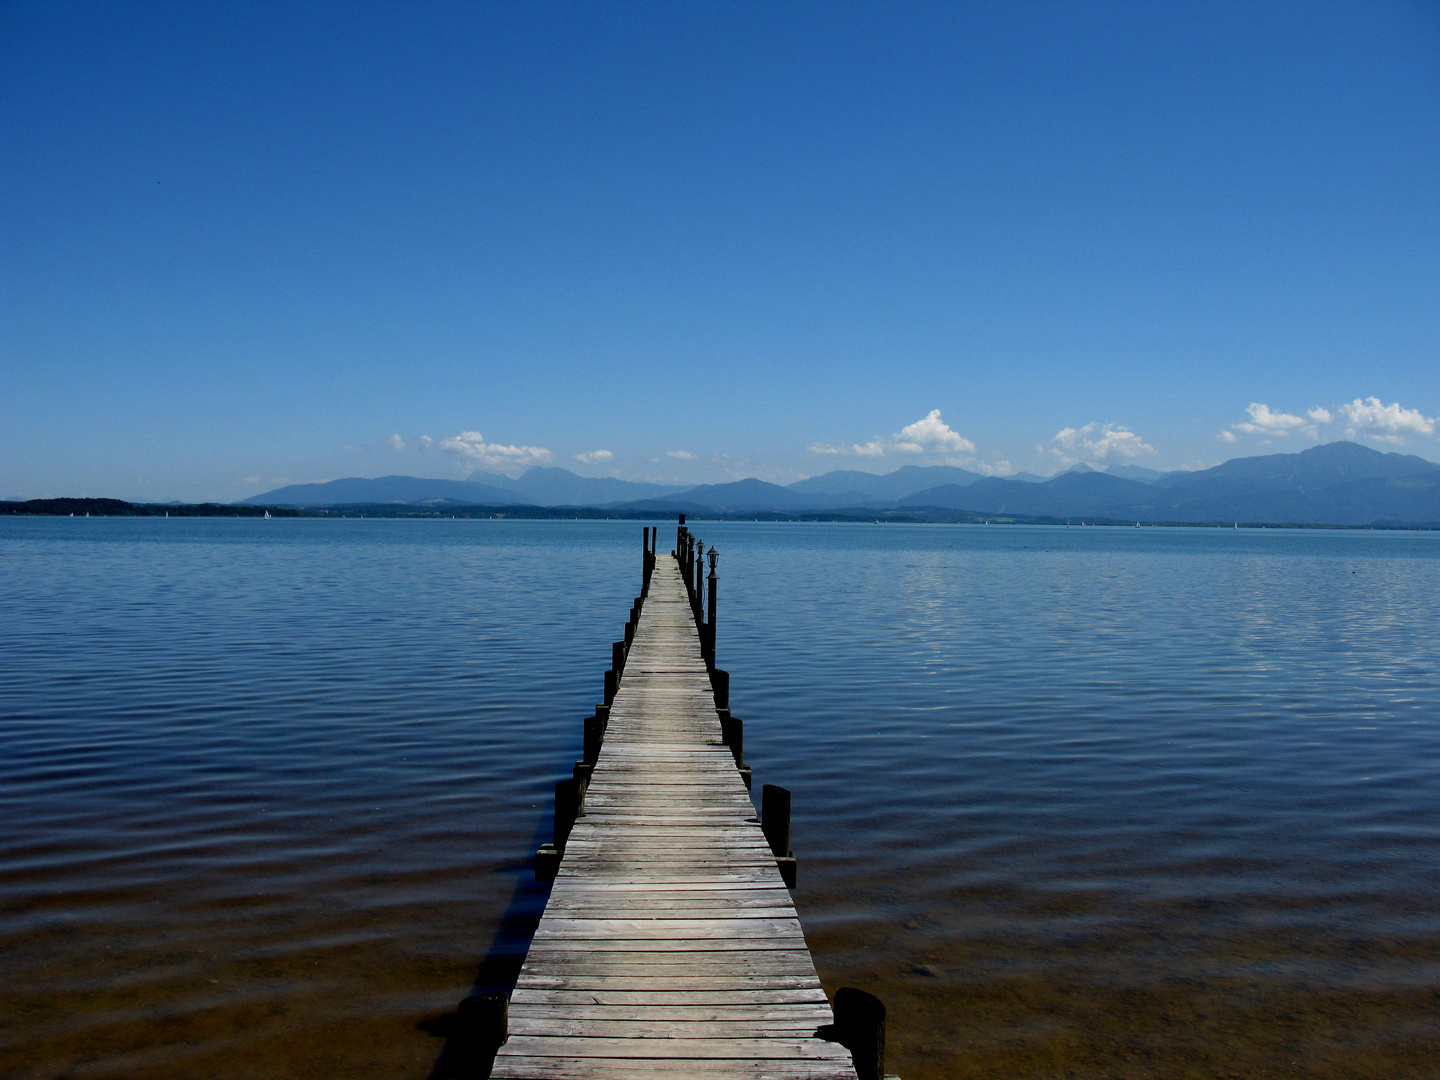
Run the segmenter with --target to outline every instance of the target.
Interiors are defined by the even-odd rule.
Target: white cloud
[[[1365,399],[1357,398],[1335,410],[1318,404],[1307,411],[1303,417],[1274,410],[1264,403],[1252,403],[1247,407],[1248,420],[1233,424],[1216,435],[1219,440],[1228,443],[1236,442],[1236,433],[1274,438],[1296,433],[1316,442],[1322,438],[1321,427],[1343,421],[1347,425],[1342,436],[1351,439],[1362,436],[1375,441],[1403,444],[1407,436],[1430,436],[1436,433],[1440,419],[1426,416],[1418,410],[1404,408],[1397,402],[1387,406],[1374,396]]]
[[[576,461],[587,464],[593,464],[601,462],[610,461],[614,456],[612,452],[608,450],[596,450],[594,451],[578,453],[573,456]]]
[[[931,411],[923,418],[903,428],[887,440],[875,439],[865,443],[842,444],[812,443],[806,448],[809,453],[822,456],[851,455],[861,457],[881,457],[888,453],[930,455],[954,464],[969,463],[976,447],[971,441],[952,429],[942,419],[940,409]]]
[[[941,418],[941,411],[935,408],[925,417],[903,428],[894,438],[895,449],[900,452],[916,454],[969,454],[975,451],[975,445],[948,426]]]
[[[433,445],[433,441],[430,437],[422,435],[411,441],[406,440],[397,433],[389,436],[383,443],[393,452],[418,451],[426,451]]]
[[[697,455],[691,452],[683,450],[670,450],[666,452],[666,456],[670,458],[688,461],[692,461],[697,459]]]
[[[1092,422],[1080,428],[1064,428],[1053,437],[1045,451],[1067,466],[1082,462],[1100,462],[1112,457],[1129,458],[1157,454],[1155,448],[1142,440],[1140,436],[1127,428],[1111,423],[1101,424]]]
[[[1424,416],[1419,410],[1403,408],[1398,402],[1384,406],[1380,400],[1373,396],[1363,400],[1359,398],[1339,408],[1348,425],[1345,435],[1352,438],[1359,434],[1376,441],[1403,444],[1406,436],[1428,436],[1436,433],[1437,418]]]
[[[466,431],[457,436],[448,437],[439,443],[441,450],[468,458],[505,473],[516,473],[524,467],[543,463],[553,459],[552,451],[542,447],[495,444],[485,442],[483,435],[477,431]]]
[[[1252,403],[1246,408],[1251,420],[1231,425],[1232,429],[1246,434],[1277,435],[1287,435],[1292,431],[1302,429],[1310,429],[1311,425],[1302,417],[1271,410],[1268,405],[1261,403]]]
[[[975,462],[968,467],[973,471],[988,476],[1010,476],[1020,470],[1005,459],[993,462]]]
[[[813,442],[804,449],[812,454],[853,454],[859,458],[880,458],[886,454],[886,446],[876,438],[869,442],[855,442],[849,446],[833,446],[825,442]]]
[[[242,482],[247,485],[259,485],[261,482],[261,477],[257,476],[243,478]]]

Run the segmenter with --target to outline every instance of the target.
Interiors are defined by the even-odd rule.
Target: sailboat
[[[270,511],[266,510],[263,516],[265,520],[270,520],[271,516]]]

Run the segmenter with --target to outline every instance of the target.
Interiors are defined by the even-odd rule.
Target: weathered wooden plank
[[[756,1060],[706,1061],[698,1067],[696,1062],[683,1060],[668,1061],[661,1059],[644,1060],[590,1057],[533,1057],[514,1054],[503,1057],[503,1070],[492,1073],[496,1080],[556,1080],[559,1076],[571,1080],[640,1080],[647,1077],[661,1078],[702,1077],[706,1080],[855,1080],[855,1071],[847,1065],[820,1060]]]
[[[530,952],[534,954],[559,951],[569,952],[581,947],[597,952],[649,951],[655,948],[658,940],[664,940],[666,948],[677,953],[733,953],[783,951],[791,951],[803,944],[803,938],[798,940],[792,937],[714,938],[709,940],[672,938],[666,939],[644,938],[622,939],[585,939],[548,937],[543,939],[537,938],[532,941]]]
[[[548,1018],[582,1020],[614,1020],[675,1022],[698,1021],[724,1021],[731,1022],[752,1020],[781,1022],[814,1028],[830,1022],[830,1014],[825,1006],[817,1004],[777,1005],[696,1005],[665,1006],[652,1004],[638,1005],[600,1005],[577,1003],[569,1005],[512,1005],[509,1011],[510,1019],[541,1020]]]
[[[750,1039],[761,1033],[792,1039],[815,1037],[816,1030],[822,1025],[813,1021],[794,1018],[764,1019],[754,1016],[727,1020],[673,1019],[662,1020],[649,1015],[636,1019],[533,1017],[517,1016],[512,1012],[509,1022],[510,1037],[529,1035],[567,1038],[682,1039]]]

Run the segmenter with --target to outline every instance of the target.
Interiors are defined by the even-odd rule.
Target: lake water
[[[720,549],[720,652],[757,780],[793,790],[799,909],[825,986],[856,985],[881,995],[891,1010],[891,1070],[905,1077],[1433,1077],[1440,1067],[1440,533],[724,523],[697,522],[694,531]],[[567,774],[640,579],[640,524],[598,522],[3,518],[0,533],[0,1075],[19,1078],[430,1077],[444,1046],[445,1016],[474,985],[510,971],[544,893],[531,883],[530,853],[549,836],[551,783]]]

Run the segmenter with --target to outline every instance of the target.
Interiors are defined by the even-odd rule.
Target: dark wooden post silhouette
[[[703,646],[703,582],[705,545],[701,542],[697,542],[694,572],[694,587],[692,593],[692,606],[695,612],[697,623]]]
[[[773,785],[762,785],[762,808],[761,817],[762,831],[776,859],[778,868],[787,887],[794,889],[796,884],[796,861],[790,849],[790,821],[791,793],[786,789]]]
[[[709,552],[708,601],[708,620],[703,634],[706,647],[706,665],[713,669],[715,665],[716,631],[717,564],[718,558],[718,551],[712,546]]]
[[[874,996],[854,988],[843,987],[837,991],[833,1002],[836,1032],[839,1042],[851,1051],[858,1080],[883,1080],[885,1073],[886,1010],[882,1002]]]

